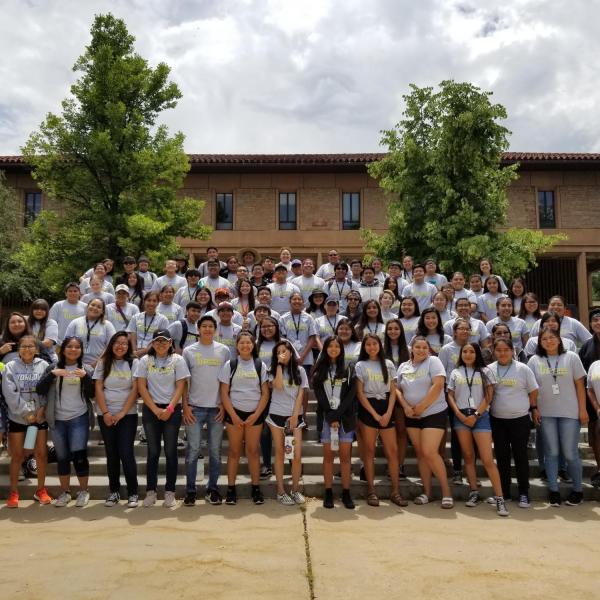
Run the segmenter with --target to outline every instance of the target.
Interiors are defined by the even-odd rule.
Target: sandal
[[[367,503],[369,506],[378,507],[380,504],[379,499],[376,493],[372,492],[367,495]]]
[[[444,509],[452,509],[454,506],[454,502],[452,497],[443,497],[441,503],[441,507]]]
[[[427,495],[425,494],[421,494],[414,499],[414,504],[419,505],[424,505],[429,503],[430,501]]]
[[[407,507],[409,503],[398,493],[394,494],[390,497],[390,502],[400,507]]]

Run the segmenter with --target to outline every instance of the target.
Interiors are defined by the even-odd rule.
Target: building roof
[[[339,170],[362,171],[366,164],[379,160],[387,155],[384,153],[346,153],[342,154],[188,154],[193,171],[205,171],[222,170],[226,171],[243,170],[320,170]],[[522,168],[582,168],[600,168],[600,153],[555,153],[533,152],[505,152],[502,157],[502,164],[520,163]],[[0,156],[0,168],[12,167],[29,169],[23,157],[18,155]]]

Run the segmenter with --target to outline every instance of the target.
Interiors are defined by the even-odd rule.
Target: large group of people
[[[567,313],[565,300],[558,295],[548,299],[546,312],[521,277],[507,284],[493,272],[490,259],[481,259],[477,274],[454,272],[449,279],[437,272],[435,259],[416,264],[409,255],[385,265],[380,259],[343,261],[335,249],[317,270],[312,258],[294,259],[290,248],[282,248],[278,260],[246,250],[223,261],[213,246],[197,269],[182,256],[165,262],[163,275],[152,273],[148,257],[124,257],[118,278],[111,258],[102,261],[64,288],[65,298],[50,306],[43,298],[32,303],[28,311],[8,314],[0,341],[2,392],[0,430],[10,452],[8,508],[19,507],[19,474],[30,456],[35,459],[38,485],[33,498],[41,504],[85,506],[89,500],[88,432],[97,420],[104,445],[109,486],[106,507],[121,503],[121,469],[125,477],[128,508],[139,506],[138,477],[134,445],[139,434],[147,445],[144,507],[157,503],[159,460],[163,448],[167,465],[162,505],[175,507],[180,437],[185,434],[185,506],[194,506],[198,496],[197,480],[203,432],[207,435],[208,473],[204,499],[211,504],[237,504],[236,483],[242,454],[247,458],[253,503],[264,503],[260,482],[275,476],[277,501],[286,506],[305,503],[302,487],[302,450],[310,388],[316,399],[316,425],[323,450],[324,507],[334,508],[335,458],[339,456],[343,506],[352,510],[352,445],[357,442],[368,506],[380,505],[374,476],[377,439],[383,446],[393,505],[408,506],[399,489],[409,442],[415,451],[423,491],[413,501],[420,506],[433,501],[433,476],[441,488],[441,508],[454,507],[451,484],[469,483],[468,508],[482,503],[475,461],[479,456],[494,492],[487,500],[501,516],[508,516],[507,500],[529,509],[530,466],[527,448],[534,433],[541,478],[546,479],[550,506],[581,504],[583,471],[579,453],[580,428],[586,424],[597,467],[590,483],[600,488],[600,308],[590,312],[590,331]],[[53,500],[45,487],[49,447],[56,459],[61,492]],[[228,439],[225,497],[219,487],[223,433]],[[291,487],[286,489],[283,473],[286,460],[291,461]],[[559,480],[572,484],[567,497],[560,496]],[[444,455],[450,425],[451,460]],[[511,464],[515,463],[517,490],[512,489]],[[72,468],[77,479],[78,493],[71,492]],[[138,431],[138,403],[142,427]]]

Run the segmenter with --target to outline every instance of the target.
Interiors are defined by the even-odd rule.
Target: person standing
[[[86,304],[80,301],[80,295],[79,285],[75,282],[70,282],[65,285],[64,291],[66,299],[56,302],[50,309],[49,317],[57,322],[58,326],[58,338],[57,343],[60,345],[64,339],[68,325],[76,318],[83,317],[86,313],[87,308]]]

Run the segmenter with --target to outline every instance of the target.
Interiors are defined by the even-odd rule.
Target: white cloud
[[[57,112],[76,75],[70,69],[87,42],[94,13],[111,11],[123,18],[137,39],[135,48],[152,63],[167,62],[184,95],[177,108],[164,114],[163,120],[171,129],[185,132],[188,152],[353,152],[378,150],[379,130],[390,127],[401,118],[402,98],[410,83],[433,85],[444,79],[468,80],[494,92],[494,100],[507,106],[512,149],[547,151],[600,151],[596,55],[600,45],[595,26],[600,15],[599,3],[577,0],[567,3],[550,0],[507,0],[504,4],[487,0],[371,0],[131,0],[86,2],[69,0],[59,2],[3,0],[0,27],[0,154],[15,153],[49,110]]]

